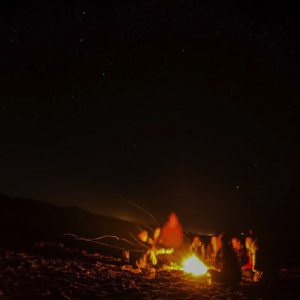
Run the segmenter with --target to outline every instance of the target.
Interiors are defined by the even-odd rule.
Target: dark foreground
[[[149,271],[143,271],[138,274],[124,268],[124,263],[119,259],[105,257],[98,254],[91,254],[83,253],[78,250],[72,250],[64,248],[60,249],[53,247],[44,247],[24,252],[7,252],[6,257],[0,259],[0,299],[7,299],[245,299],[297,299],[300,292],[300,269],[286,270],[279,270],[277,279],[264,283],[256,283],[243,281],[239,284],[217,284],[207,285],[203,278],[189,276],[180,271],[156,269],[155,278],[150,279]]]

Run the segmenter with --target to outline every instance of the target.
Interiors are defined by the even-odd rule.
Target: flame
[[[194,275],[199,275],[204,274],[206,273],[208,268],[196,257],[193,254],[193,256],[187,259],[183,262],[183,268],[180,269],[188,273],[192,273]]]

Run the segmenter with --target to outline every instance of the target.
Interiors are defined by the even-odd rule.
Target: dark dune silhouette
[[[137,224],[127,221],[105,216],[97,215],[82,209],[75,206],[69,207],[61,207],[35,200],[18,198],[14,199],[4,195],[0,194],[0,236],[5,237],[7,246],[12,245],[16,247],[32,246],[35,243],[44,240],[67,243],[69,245],[92,251],[98,251],[115,256],[120,257],[122,250],[88,242],[76,241],[72,237],[60,236],[64,234],[69,233],[89,239],[107,235],[115,236],[135,242],[131,235],[136,236],[140,231]],[[122,248],[131,249],[141,249],[141,247],[135,246],[115,238],[105,238],[99,242]],[[139,227],[144,227],[140,223]]]

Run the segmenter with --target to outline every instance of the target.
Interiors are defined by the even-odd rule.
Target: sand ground
[[[181,271],[167,270],[157,268],[154,276],[150,274],[148,269],[136,274],[125,266],[121,259],[106,257],[96,254],[90,254],[77,250],[44,248],[42,249],[34,249],[24,252],[7,252],[6,257],[0,259],[0,299],[136,299],[255,299],[299,299],[300,289],[300,269],[279,270],[277,278],[264,283],[258,283],[243,281],[237,284],[207,284],[203,277],[196,277],[186,274]]]

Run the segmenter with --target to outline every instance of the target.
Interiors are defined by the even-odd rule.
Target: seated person
[[[169,217],[169,219],[162,228],[161,231],[160,239],[160,243],[164,245],[164,247],[169,248],[178,248],[182,245],[183,241],[183,232],[182,227],[175,213],[171,213]]]
[[[154,265],[158,264],[157,263],[157,259],[159,254],[171,254],[175,251],[174,250],[173,248],[169,249],[162,248],[162,246],[160,243],[160,236],[161,230],[159,226],[158,228],[156,228],[153,235],[153,239],[148,236],[148,232],[146,230],[141,232],[138,236],[139,239],[147,245],[149,245],[147,252],[145,252],[139,260],[136,260],[136,264],[139,269],[144,268],[150,263]]]
[[[202,243],[199,236],[195,236],[193,239],[193,241],[190,247],[190,252],[200,259],[202,261],[204,260],[205,256],[205,247],[203,241]]]
[[[215,235],[211,237],[211,242],[208,244],[206,252],[205,262],[207,266],[214,266],[215,257],[217,252],[217,238]]]
[[[221,240],[223,237],[227,239],[227,237],[225,233],[221,233],[217,238],[217,251],[215,257],[214,263],[213,265],[215,270],[216,270],[220,271],[222,266],[222,244]],[[229,245],[229,242],[228,243]]]
[[[226,237],[222,237],[220,240],[220,248],[217,253],[218,258],[219,256],[220,262],[220,271],[216,270],[210,269],[206,272],[211,275],[211,281],[214,282],[239,282],[241,279],[241,270],[239,266],[237,255],[233,249],[230,246],[228,242],[229,241]]]
[[[245,247],[242,245],[240,239],[236,237],[233,237],[232,240],[232,247],[233,249],[236,253],[237,254],[240,267],[241,268],[248,263],[248,258],[247,256]]]
[[[147,242],[155,249],[157,249],[161,248],[160,242],[161,228],[159,227],[158,226],[155,230],[153,235],[153,239],[150,238],[149,237]]]
[[[264,261],[262,257],[262,253],[261,251],[257,240],[254,240],[251,244],[250,248],[252,252],[252,256],[253,266],[252,270],[254,273],[253,280],[256,282],[261,281],[264,269]]]
[[[225,234],[227,233],[222,233],[218,235],[217,240],[217,250],[219,250],[221,246],[221,238],[227,235]]]
[[[251,244],[253,241],[254,240],[250,237],[247,237],[245,241],[246,253],[248,261],[243,267],[242,265],[242,276],[246,277],[250,279],[253,279],[253,270],[252,272],[253,266],[253,256],[252,252],[250,248],[251,248]]]

